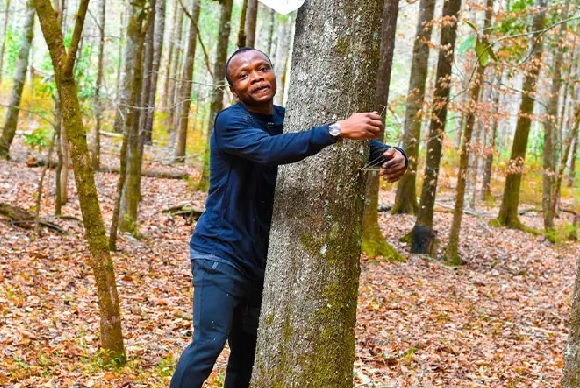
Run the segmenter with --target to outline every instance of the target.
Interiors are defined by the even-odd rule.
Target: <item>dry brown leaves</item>
[[[356,385],[362,387],[552,387],[559,386],[562,352],[567,333],[568,317],[578,245],[553,246],[540,237],[507,229],[487,227],[485,219],[465,216],[461,249],[466,265],[457,269],[444,266],[437,260],[414,257],[403,263],[391,263],[363,258],[358,317],[355,374]],[[160,210],[189,199],[200,207],[204,199],[191,191],[184,181],[144,178],[140,229],[144,236],[141,241],[122,235],[119,252],[113,256],[121,300],[124,332],[129,361],[125,368],[104,368],[96,362],[95,353],[98,349],[98,315],[93,278],[87,262],[87,250],[79,221],[53,218],[54,174],[50,172],[41,213],[63,227],[66,233],[61,236],[44,231],[40,237],[0,221],[0,387],[166,387],[175,363],[191,334],[191,282],[187,243],[192,229],[181,219],[170,219]],[[21,163],[1,162],[0,167],[0,200],[29,209],[33,206],[40,169],[28,169]],[[408,249],[396,240],[413,226],[413,217],[382,214],[381,224],[390,241],[405,253]],[[105,222],[109,226],[117,175],[98,174],[97,179]],[[225,370],[225,352],[219,359],[208,387],[219,387]],[[444,243],[451,217],[449,213],[436,213],[436,224]],[[64,210],[65,215],[81,218],[73,188],[71,200]],[[389,202],[393,192],[387,192],[384,201]]]

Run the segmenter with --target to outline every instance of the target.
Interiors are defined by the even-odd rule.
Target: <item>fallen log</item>
[[[6,217],[11,225],[27,229],[33,229],[35,222],[35,214],[24,209],[23,208],[5,203],[0,203],[0,215]],[[49,230],[59,234],[64,233],[61,227],[49,221],[45,220],[39,220],[40,225],[48,228]]]
[[[191,176],[188,172],[182,171],[173,171],[167,170],[169,171],[150,169],[145,169],[141,171],[141,176],[157,178],[170,179],[181,179],[188,178]],[[119,167],[106,166],[99,168],[98,172],[116,173],[118,174],[120,170]]]
[[[179,204],[166,209],[162,210],[162,213],[168,213],[170,217],[178,216],[182,216],[186,220],[186,224],[191,224],[195,220],[197,221],[201,215],[205,210],[196,206],[195,206],[188,202],[183,203]]]

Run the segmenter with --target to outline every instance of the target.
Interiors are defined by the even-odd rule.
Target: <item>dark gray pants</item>
[[[231,351],[226,370],[225,388],[248,388],[254,362],[257,331],[261,302],[263,282],[251,281],[235,268],[221,261],[216,261],[212,255],[202,255],[192,251],[192,265],[194,292],[193,311],[193,330],[192,342],[184,351],[178,363],[169,388],[201,388],[210,373],[215,362],[227,340]]]

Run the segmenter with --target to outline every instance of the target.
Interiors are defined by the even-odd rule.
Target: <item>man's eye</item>
[[[269,67],[265,66],[260,69],[260,70],[266,72],[264,71],[269,71],[270,69]]]
[[[247,78],[248,74],[244,73],[245,74],[241,74],[239,77],[240,79],[244,79]]]

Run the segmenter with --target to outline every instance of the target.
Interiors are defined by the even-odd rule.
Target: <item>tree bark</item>
[[[8,29],[8,26],[10,18],[10,10],[11,0],[6,0],[6,4],[3,24],[1,37],[0,40],[0,85],[2,84],[3,78],[3,71],[4,59],[6,39],[6,33]]]
[[[571,148],[570,155],[569,153],[568,167],[569,171],[568,172],[568,187],[574,187],[574,185],[576,178],[576,157],[578,146],[578,136],[577,136],[572,140],[573,142]]]
[[[127,41],[129,46],[134,48],[132,93],[130,101],[130,108],[126,120],[127,151],[126,156],[126,182],[122,191],[119,221],[119,231],[136,234],[138,229],[138,206],[141,199],[140,187],[141,153],[141,121],[143,90],[144,43],[147,32],[147,0],[140,0],[132,3],[133,7],[132,14],[129,19],[129,24],[127,34]]]
[[[535,88],[541,64],[542,48],[542,31],[544,23],[547,0],[535,0],[535,12],[532,25],[533,33],[531,40],[531,47],[524,84],[522,88],[523,92],[519,110],[519,116],[517,121],[507,173],[502,201],[497,220],[499,224],[511,228],[522,229],[523,227],[518,217],[519,193],[526,154],[528,137],[531,126],[531,118],[533,114]]]
[[[41,23],[41,28],[48,46],[55,73],[55,79],[63,108],[63,125],[68,131],[76,183],[85,231],[85,237],[88,243],[91,256],[90,264],[95,276],[97,287],[100,322],[100,339],[106,363],[114,362],[120,364],[125,363],[125,352],[122,335],[118,293],[116,286],[112,260],[109,254],[104,225],[98,202],[98,196],[88,150],[74,75],[74,68],[78,43],[81,38],[84,19],[87,11],[89,0],[81,0],[77,14],[74,30],[68,53],[64,47],[62,31],[54,10],[48,0],[34,0],[33,2]]]
[[[242,7],[241,5],[240,25],[238,35],[237,46],[238,48],[242,48],[246,46],[247,38],[246,26],[246,22],[248,6],[248,0],[243,0]]]
[[[258,5],[258,0],[248,0],[248,4],[246,26],[245,30],[247,34],[247,47],[255,47],[256,28]]]
[[[190,20],[191,24],[189,34],[189,39],[182,76],[181,76],[180,99],[182,106],[180,113],[180,117],[177,136],[177,140],[175,152],[175,162],[185,162],[184,158],[186,153],[187,137],[187,133],[189,125],[189,117],[191,106],[192,83],[195,57],[198,35],[197,28],[200,12],[201,4],[200,0],[194,0],[192,6],[190,14]]]
[[[377,170],[370,170],[366,175],[365,197],[363,214],[362,237],[362,251],[370,257],[382,256],[385,260],[399,261],[403,260],[403,256],[396,251],[385,239],[378,224],[378,198],[380,178]],[[383,113],[384,120],[388,103],[391,74],[392,62],[395,45],[395,37],[398,15],[398,0],[385,0],[383,8],[383,19],[381,33],[380,60],[377,75],[375,99],[375,110]],[[383,140],[385,134],[380,134],[378,140]]]
[[[258,342],[252,383],[254,388],[288,387],[353,387],[354,331],[358,286],[364,179],[361,169],[365,164],[365,144],[345,141],[303,162],[284,166],[280,170],[277,186]],[[379,31],[383,2],[379,0],[360,2],[313,0],[307,2],[298,12],[293,57],[293,70],[285,129],[292,132],[348,115],[354,111],[371,111],[374,107],[375,88],[360,87],[377,77],[379,50]]]
[[[177,14],[174,44],[174,51],[169,73],[169,80],[167,98],[168,107],[167,108],[168,113],[167,117],[167,121],[170,125],[173,139],[175,135],[174,127],[177,105],[180,103],[176,97],[179,95],[178,90],[178,84],[177,75],[179,71],[182,59],[183,51],[183,27],[184,13],[179,3],[175,5],[178,7]]]
[[[91,165],[95,171],[99,169],[100,161],[100,128],[102,116],[102,110],[100,98],[100,91],[102,86],[103,76],[104,49],[105,39],[106,6],[106,0],[99,0],[98,7],[98,25],[99,37],[96,86],[94,95],[93,106],[95,118],[95,124],[92,130],[91,159]]]
[[[545,232],[549,239],[555,240],[555,203],[559,200],[556,196],[556,178],[555,174],[556,166],[556,137],[560,96],[562,81],[563,53],[564,49],[561,45],[565,43],[567,27],[567,23],[563,22],[560,26],[560,32],[556,39],[554,58],[552,84],[551,82],[550,95],[546,109],[546,113],[547,117],[544,121],[544,136],[542,164],[542,209]],[[569,5],[569,1],[566,1],[563,7],[561,17],[564,21],[567,19]],[[564,120],[563,115],[560,115],[560,119]]]
[[[493,160],[494,154],[496,151],[498,127],[499,98],[500,94],[500,89],[502,81],[502,74],[496,70],[497,87],[491,89],[492,97],[492,114],[491,121],[486,138],[488,143],[484,150],[485,160],[482,188],[481,199],[486,200],[492,199],[491,186]]]
[[[33,38],[34,22],[34,8],[30,0],[26,4],[25,20],[23,26],[23,34],[21,39],[17,67],[13,81],[11,98],[6,113],[3,131],[0,137],[0,158],[10,160],[10,148],[17,129],[20,110],[20,104],[23,90],[26,79],[26,75],[31,47]]]
[[[275,68],[276,76],[277,92],[275,98],[275,105],[283,105],[284,95],[285,79],[287,71],[287,65],[289,57],[292,34],[291,30],[292,28],[292,20],[290,16],[285,23],[281,23],[278,29],[278,40],[277,44]]]
[[[197,189],[201,191],[207,191],[209,184],[209,163],[210,141],[213,129],[214,122],[217,115],[222,108],[225,83],[225,65],[227,57],[227,49],[231,28],[231,18],[233,6],[233,0],[224,0],[221,4],[221,9],[219,25],[220,27],[219,31],[218,44],[216,52],[216,59],[214,63],[212,87],[212,95],[209,120],[207,131],[205,153],[205,161],[201,179],[198,184]]]
[[[439,54],[436,75],[436,84],[433,99],[433,110],[429,128],[426,150],[427,155],[426,160],[425,177],[422,188],[416,222],[412,234],[412,253],[431,253],[434,244],[433,219],[433,209],[435,200],[441,157],[443,139],[447,118],[452,70],[452,66],[454,59],[456,35],[459,13],[461,6],[461,0],[450,0],[444,3],[443,18],[447,23],[443,24],[441,31],[441,46]]]
[[[398,182],[396,198],[391,212],[395,214],[406,213],[415,215],[418,207],[416,189],[416,180],[419,152],[419,142],[421,134],[421,124],[425,113],[424,108],[429,52],[429,45],[432,33],[432,23],[434,11],[435,0],[420,0],[419,11],[419,18],[416,28],[416,36],[413,46],[413,54],[411,66],[411,73],[405,113],[405,128],[403,142],[403,146],[409,160],[408,168],[405,174]]]

